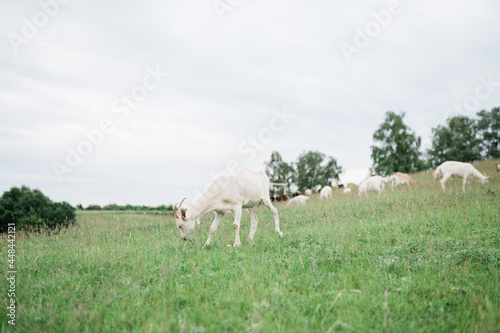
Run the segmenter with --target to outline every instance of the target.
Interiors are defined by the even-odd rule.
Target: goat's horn
[[[174,214],[176,218],[178,217],[177,212],[177,208],[178,204],[175,204],[174,209]]]
[[[185,198],[180,202],[179,207],[180,210],[183,203],[187,198]]]

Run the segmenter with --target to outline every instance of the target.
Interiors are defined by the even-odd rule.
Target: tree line
[[[305,152],[299,156],[296,162],[289,163],[284,161],[280,153],[274,150],[271,155],[270,161],[265,163],[265,172],[273,183],[286,183],[289,190],[294,183],[299,190],[311,189],[318,184],[329,184],[333,180],[339,180],[339,177],[343,170],[335,158],[326,155],[318,151],[311,151]],[[272,186],[271,191],[272,195],[283,193],[283,189],[278,186]]]
[[[446,161],[454,161],[467,162],[500,157],[500,108],[496,107],[489,111],[484,110],[477,112],[475,116],[470,117],[463,115],[455,116],[447,119],[445,124],[432,128],[432,142],[431,147],[425,151],[421,151],[421,137],[416,136],[415,132],[404,123],[405,112],[398,114],[390,111],[386,113],[384,121],[373,135],[372,156],[373,164],[371,170],[373,174],[389,175],[396,171],[407,173],[420,171],[435,167]]]
[[[75,207],[79,210],[96,211],[94,210],[117,211],[173,211],[173,205],[162,205],[155,207],[151,206],[137,205],[132,205],[128,204],[126,205],[110,204],[103,206],[92,204],[85,208],[80,204]]]
[[[412,173],[433,168],[448,160],[467,162],[500,157],[500,107],[495,107],[491,111],[481,110],[471,117],[463,115],[448,118],[445,124],[432,128],[432,147],[424,151],[421,147],[422,140],[404,121],[405,113],[386,112],[383,123],[377,128],[373,135],[373,142],[371,149],[372,166],[370,170],[371,174],[376,174],[386,176],[395,172]],[[293,183],[300,191],[312,189],[317,185],[325,185],[337,180],[342,172],[342,168],[334,157],[328,156],[318,151],[310,151],[302,153],[295,162],[285,162],[279,152],[275,151],[271,154],[270,160],[265,162],[265,170],[271,181],[277,183],[286,183],[289,189]],[[271,190],[271,195],[284,193],[281,187],[274,186]]]

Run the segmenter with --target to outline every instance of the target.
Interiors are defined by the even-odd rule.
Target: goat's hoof
[[[283,237],[283,233],[280,231],[275,232],[277,233],[277,234],[280,238]]]
[[[240,243],[234,243],[233,247],[236,248],[240,246],[242,244]]]

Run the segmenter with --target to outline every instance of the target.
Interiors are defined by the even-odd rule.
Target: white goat
[[[478,171],[472,164],[468,163],[459,162],[451,161],[447,161],[438,166],[433,174],[435,181],[440,177],[442,177],[441,181],[440,181],[443,191],[445,191],[445,183],[450,177],[459,178],[463,178],[462,190],[465,191],[465,186],[469,178],[476,178],[480,183],[484,184],[488,181],[489,177],[485,176]]]
[[[307,196],[311,196],[312,194],[312,190],[310,189],[306,189],[305,192],[306,197]]]
[[[383,192],[385,191],[385,182],[389,180],[388,179],[380,176],[371,176],[361,181],[358,188],[360,197],[363,193],[367,196],[369,191],[374,191],[378,192],[379,195]]]
[[[331,197],[332,193],[332,187],[328,186],[326,186],[322,188],[320,192],[320,196],[321,200],[325,199],[329,199]]]
[[[310,198],[304,195],[299,195],[289,200],[288,204],[287,202],[287,207],[293,204],[304,205],[306,204],[307,200],[311,199]]]
[[[344,189],[343,192],[345,194],[350,194],[352,191],[352,189],[348,187]]]
[[[188,240],[196,225],[196,221],[204,215],[210,212],[215,212],[215,218],[210,228],[209,236],[205,246],[210,245],[220,223],[224,215],[230,213],[234,213],[235,217],[233,224],[235,235],[234,247],[241,246],[240,235],[240,223],[243,209],[248,209],[251,222],[251,226],[249,239],[252,240],[257,229],[258,220],[254,210],[255,206],[262,202],[273,214],[275,225],[275,232],[280,238],[284,234],[280,231],[278,211],[272,204],[270,200],[269,193],[270,182],[267,176],[263,170],[256,170],[244,169],[220,176],[211,184],[201,197],[201,198],[194,203],[187,212],[181,207],[185,199],[182,200],[177,211],[177,204],[174,210],[176,218],[176,222],[183,240]]]
[[[496,171],[499,172],[500,170],[500,164],[496,164]]]

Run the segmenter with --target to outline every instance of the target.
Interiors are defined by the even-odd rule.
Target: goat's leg
[[[440,182],[442,187],[442,190],[445,191],[445,183],[448,178],[450,178],[450,176],[447,175],[443,176],[443,177]]]
[[[253,208],[249,208],[248,211],[250,216],[251,222],[251,228],[249,236],[250,241],[251,240],[253,240],[255,232],[256,232],[258,224],[258,219],[256,214]]]
[[[235,217],[234,221],[233,226],[235,233],[235,241],[233,246],[235,247],[239,247],[241,245],[240,234],[240,225],[242,214],[242,207],[236,207],[234,211]]]
[[[468,180],[467,174],[466,176],[465,174],[463,178],[463,183],[462,190],[465,191],[465,187]]]
[[[279,223],[279,219],[278,210],[274,207],[269,199],[270,198],[264,198],[262,201],[265,206],[273,213],[273,216],[275,224],[275,233],[280,237],[284,236],[280,229]]]
[[[219,213],[215,212],[215,218],[210,228],[209,236],[207,242],[206,240],[205,246],[209,246],[211,243],[215,234],[222,219],[224,215],[224,214]]]

